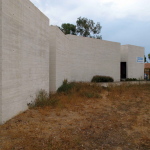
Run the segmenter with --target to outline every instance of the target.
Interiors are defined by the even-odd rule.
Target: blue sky
[[[127,44],[140,46],[145,47],[145,55],[147,56],[150,52],[150,0],[31,0],[50,20],[50,25],[56,25],[61,26],[62,23],[69,23],[76,24],[76,21],[78,17],[85,17],[89,19],[92,19],[95,23],[100,22],[100,23],[102,27],[101,33],[103,40],[113,41],[121,43],[122,45]]]

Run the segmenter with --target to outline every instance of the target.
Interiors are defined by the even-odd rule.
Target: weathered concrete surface
[[[0,0],[0,125],[2,121],[2,0]]]
[[[38,90],[43,89],[49,91],[49,41],[48,43],[49,35],[48,33],[49,29],[49,19],[38,9],[28,0],[1,0],[2,4],[0,6],[2,9],[2,16],[0,17],[2,20],[2,30],[3,40],[0,40],[2,43],[1,53],[2,61],[1,65],[2,77],[0,82],[2,82],[1,89],[2,94],[1,99],[1,106],[0,104],[2,114],[1,118],[0,123],[3,123],[14,116],[23,111],[27,109],[27,103],[34,99],[35,95]],[[0,36],[1,34],[1,28],[0,30]]]
[[[122,45],[121,48],[121,62],[126,62],[127,64],[127,78],[135,78],[139,79],[140,78],[144,79],[144,63],[137,63],[136,58],[139,57],[143,57],[144,59],[144,55],[145,51],[144,47],[135,46],[131,45]]]

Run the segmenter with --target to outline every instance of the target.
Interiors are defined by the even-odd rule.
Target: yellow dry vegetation
[[[46,101],[57,100],[51,104],[47,102],[47,105],[33,107],[12,119],[0,127],[0,149],[3,150],[69,150],[71,149],[80,150],[84,149],[89,150],[95,149],[100,150],[146,150],[150,149],[150,84],[136,85],[131,85],[123,84],[119,86],[105,88],[95,85],[97,84],[83,83],[76,83],[75,87],[66,92],[57,93],[48,97]]]

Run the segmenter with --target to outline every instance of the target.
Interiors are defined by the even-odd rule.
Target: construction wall
[[[102,75],[109,76],[113,77],[115,81],[120,81],[120,43],[106,41],[98,39],[93,39],[85,37],[81,37],[73,35],[65,35],[55,26],[50,26],[50,53],[53,55],[50,55],[50,59],[51,61],[53,57],[53,62],[50,62],[51,69],[50,72],[51,79],[50,82],[51,87],[50,90],[52,91],[56,91],[59,86],[61,85],[63,80],[66,79],[69,81],[87,81],[87,82],[91,81],[92,77],[95,75]],[[52,75],[53,73],[54,71],[54,76]]]
[[[49,91],[49,41],[48,43],[49,36],[48,32],[49,28],[49,19],[38,9],[28,0],[0,0],[0,43],[0,56],[3,59],[0,59],[0,73],[2,73],[2,78],[0,74],[0,90],[1,88],[0,94],[1,98],[0,99],[0,113],[3,115],[0,115],[0,123],[4,123],[7,120],[11,118],[21,112],[27,109],[27,103],[28,103],[35,99],[35,95],[40,89],[44,89]],[[2,19],[2,26],[1,24]]]
[[[121,48],[121,62],[126,62],[127,68],[126,67],[127,71],[127,78],[135,78],[139,79],[140,78],[144,79],[144,62],[142,63],[137,63],[137,57],[142,57],[144,60],[144,55],[145,51],[144,47],[129,45],[122,45]]]

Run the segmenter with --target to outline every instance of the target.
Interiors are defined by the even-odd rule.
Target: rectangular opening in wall
[[[120,67],[121,67],[120,71],[121,73],[120,72],[121,80],[123,79],[126,79],[126,62],[121,62]]]

